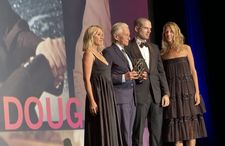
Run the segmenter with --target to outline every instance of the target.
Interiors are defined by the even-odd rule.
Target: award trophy
[[[145,60],[142,58],[136,58],[138,59],[134,59],[133,68],[133,70],[137,72],[139,75],[140,76],[145,70]]]

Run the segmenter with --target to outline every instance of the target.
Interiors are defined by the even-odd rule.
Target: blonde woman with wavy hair
[[[178,51],[182,50],[182,46],[184,43],[184,38],[183,34],[182,34],[180,29],[176,23],[172,22],[169,22],[165,24],[163,28],[162,43],[162,49],[161,53],[162,55],[167,52],[169,48],[173,48],[177,50]],[[170,38],[171,40],[169,43],[167,39],[166,41],[165,32],[166,34],[166,28],[169,27],[174,33],[172,38]]]
[[[103,31],[101,27],[97,25],[93,25],[89,27],[85,32],[83,39],[83,51],[84,51],[89,48],[89,49],[94,47],[97,46],[97,51],[100,52],[103,50],[104,46],[104,42],[102,41],[101,40],[100,44],[96,44],[95,41],[96,34],[97,35],[101,35],[98,33],[102,33],[103,37],[104,37]]]
[[[164,141],[169,142],[174,142],[176,146],[183,146],[183,142],[185,141],[187,146],[195,146],[197,138],[207,137],[207,133],[204,120],[203,115],[206,111],[204,103],[199,90],[198,79],[193,56],[190,45],[184,44],[184,37],[179,28],[177,24],[173,22],[169,22],[164,25],[163,29],[162,40],[162,49],[161,53],[163,61],[165,71],[170,91],[170,105],[164,109],[164,122],[163,137]]]
[[[82,63],[83,63],[83,76],[85,87],[87,94],[86,98],[85,119],[85,137],[84,146],[122,146],[122,143],[118,121],[117,112],[114,95],[113,86],[111,78],[111,69],[108,64],[106,60],[102,55],[103,46],[104,42],[104,36],[103,31],[101,27],[97,25],[93,25],[88,27],[84,35],[83,40],[83,51],[84,51]]]

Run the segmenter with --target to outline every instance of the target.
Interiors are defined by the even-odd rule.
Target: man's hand
[[[168,95],[164,95],[162,98],[162,107],[164,107],[168,106],[170,102],[169,97]]]
[[[141,79],[146,80],[148,79],[148,74],[145,70],[140,76]]]
[[[138,79],[138,73],[135,71],[130,71],[132,72],[127,72],[125,75],[125,80],[133,80]]]

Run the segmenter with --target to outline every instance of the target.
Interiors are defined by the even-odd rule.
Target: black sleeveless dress
[[[170,105],[164,109],[164,116],[163,135],[163,139],[167,142],[174,142],[178,141],[194,139],[204,137],[208,136],[207,135],[205,124],[204,120],[203,115],[206,111],[204,103],[201,96],[201,100],[199,105],[195,107],[195,99],[194,101],[195,94],[195,90],[193,78],[190,70],[189,63],[187,57],[179,57],[172,59],[167,59],[163,61],[165,71],[170,91]]]
[[[95,59],[92,70],[91,79],[92,88],[95,100],[98,106],[98,112],[96,116],[94,116],[90,113],[89,106],[89,101],[87,96],[86,100],[85,121],[85,146],[122,146],[122,142],[120,130],[117,115],[117,111],[115,102],[115,98],[113,90],[113,85],[111,79],[111,72],[110,67],[102,62],[96,58]]]

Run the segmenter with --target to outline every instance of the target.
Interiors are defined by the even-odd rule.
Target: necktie
[[[147,47],[148,47],[148,46],[147,42],[141,42],[140,45],[141,48],[145,47],[143,46]]]
[[[123,49],[121,49],[121,50],[123,54],[127,60],[129,64],[130,70],[134,69],[133,68],[131,61],[128,56],[125,50]]]

